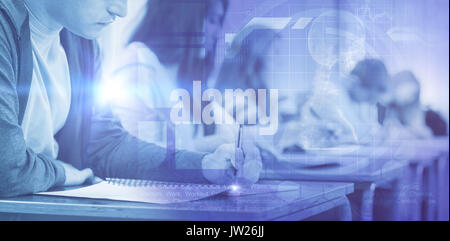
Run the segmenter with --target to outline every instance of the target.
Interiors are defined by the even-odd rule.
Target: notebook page
[[[299,189],[298,185],[274,184],[254,184],[248,187],[241,187],[234,185],[229,186],[225,185],[203,184],[195,184],[177,183],[150,181],[143,180],[121,179],[116,179],[112,181],[105,181],[92,185],[76,189],[64,191],[57,191],[36,193],[39,195],[59,196],[98,199],[141,202],[163,204],[175,203],[199,200],[225,192],[229,195],[234,196],[253,195],[265,193],[290,191],[294,191]]]
[[[85,187],[66,191],[44,192],[38,193],[38,195],[45,195],[71,197],[114,200],[164,204],[183,202],[197,200],[218,194],[228,190],[228,186],[218,185],[192,185],[165,185],[143,186],[138,186],[116,185],[103,180],[103,182]]]

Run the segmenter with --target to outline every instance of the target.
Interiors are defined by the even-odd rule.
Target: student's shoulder
[[[124,48],[123,52],[121,56],[122,60],[123,60],[123,64],[134,64],[145,65],[153,67],[160,65],[160,64],[159,60],[154,52],[143,43],[139,42],[132,42]]]
[[[20,37],[17,35],[17,31],[10,17],[0,5],[0,56],[5,60],[12,60],[18,58],[17,52],[18,44],[19,44],[16,40]]]
[[[3,42],[4,41],[8,40],[10,35],[14,34],[15,32],[14,26],[12,24],[10,16],[9,16],[6,11],[2,6],[0,1],[0,38]]]
[[[5,36],[18,35],[23,28],[22,27],[26,20],[27,14],[25,7],[21,1],[16,1],[0,0],[0,29],[6,33],[2,36],[5,37]]]
[[[160,70],[161,65],[158,59],[154,53],[145,44],[137,42],[133,42],[123,48],[113,64],[112,69],[114,74],[125,80],[134,82],[139,81],[143,81],[148,82],[152,79],[146,76],[152,76]]]

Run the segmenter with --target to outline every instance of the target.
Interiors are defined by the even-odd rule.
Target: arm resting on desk
[[[34,153],[31,149],[27,147],[22,130],[18,120],[19,112],[18,93],[16,71],[15,72],[13,57],[16,50],[8,39],[4,29],[0,28],[0,197],[7,197],[34,193],[46,190],[54,186],[63,184],[65,180],[65,175],[63,167],[50,158]]]
[[[104,177],[117,177],[126,178],[147,179],[163,181],[170,181],[204,183],[208,181],[203,177],[201,169],[201,161],[206,153],[200,153],[176,150],[172,153],[165,148],[139,140],[124,130],[117,119],[113,117],[112,113],[109,109],[105,109],[102,113],[97,113],[93,119],[91,130],[91,137],[88,146],[88,154],[89,166],[93,169],[95,174]]]

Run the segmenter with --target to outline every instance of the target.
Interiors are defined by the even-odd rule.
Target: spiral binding
[[[170,188],[186,188],[190,187],[203,188],[222,188],[227,186],[212,184],[199,184],[185,183],[165,182],[148,180],[138,179],[134,179],[114,178],[106,178],[106,182],[109,184],[120,186],[137,187],[147,187]]]

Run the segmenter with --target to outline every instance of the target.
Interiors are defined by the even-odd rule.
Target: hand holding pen
[[[236,171],[236,172],[233,184],[236,187],[250,185],[258,181],[259,177],[262,167],[261,156],[259,150],[252,139],[250,135],[244,135],[244,125],[240,124],[237,136],[235,152],[235,157],[233,165]]]
[[[242,145],[243,125],[241,124],[240,123],[236,140],[235,154],[234,163],[232,159],[232,163],[235,169],[235,174],[233,184],[236,187],[234,188],[238,187],[244,183],[244,180],[245,176],[243,172],[244,167],[245,155],[242,149]]]
[[[236,188],[243,186],[247,186],[257,182],[262,170],[262,162],[259,150],[252,139],[244,135],[243,126],[240,126],[235,144],[224,144],[218,147],[215,152],[207,155],[203,158],[202,163],[203,174],[205,178],[214,183],[223,184],[229,184]]]

